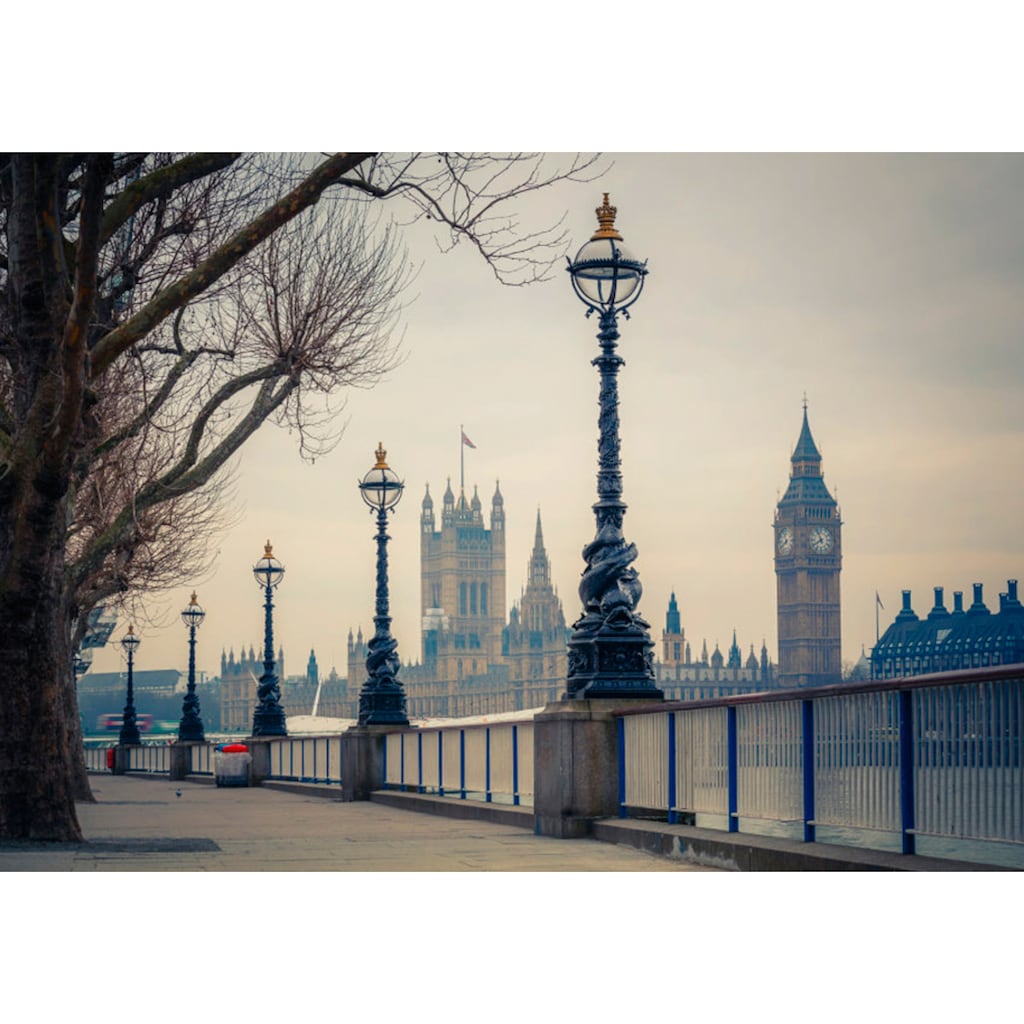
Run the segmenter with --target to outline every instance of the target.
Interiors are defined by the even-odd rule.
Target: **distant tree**
[[[576,157],[560,170],[540,156],[412,155],[399,157],[359,153],[309,159],[231,154],[17,154],[0,157],[0,659],[0,838],[80,839],[74,799],[88,796],[70,660],[95,605],[180,584],[204,562],[210,538],[223,519],[232,459],[267,419],[295,428],[303,454],[313,458],[338,440],[335,416],[349,387],[372,387],[397,358],[391,335],[409,270],[397,226],[374,212],[384,199],[403,198],[411,219],[430,218],[445,232],[443,247],[466,242],[476,247],[503,284],[524,284],[544,277],[565,246],[558,228],[534,233],[520,231],[509,201],[559,181],[585,179],[594,161]]]

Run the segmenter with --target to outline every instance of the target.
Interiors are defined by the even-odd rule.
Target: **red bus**
[[[123,722],[123,714],[106,713],[99,716],[98,721],[98,729],[103,732],[115,732],[121,729]],[[140,733],[147,733],[153,729],[153,715],[143,713],[136,715],[136,723]]]

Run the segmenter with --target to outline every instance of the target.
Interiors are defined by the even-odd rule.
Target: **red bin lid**
[[[228,753],[237,753],[248,752],[248,748],[247,745],[239,743],[224,745],[221,751]]]

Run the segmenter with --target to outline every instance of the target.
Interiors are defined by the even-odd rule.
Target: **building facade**
[[[785,494],[776,507],[774,522],[774,557],[777,582],[778,684],[784,688],[827,685],[841,682],[840,609],[841,533],[842,523],[838,504],[826,488],[821,467],[822,459],[810,431],[805,400],[801,432],[791,458],[790,480]]]
[[[723,655],[716,641],[714,650],[709,657],[705,639],[699,658],[694,658],[682,624],[675,592],[672,592],[667,610],[665,628],[662,633],[661,659],[655,663],[657,685],[663,690],[666,700],[698,700],[766,690],[776,686],[774,667],[769,659],[766,644],[763,639],[760,658],[755,655],[753,643],[747,656],[743,658],[734,629],[728,656]]]
[[[925,619],[918,618],[911,606],[911,591],[902,591],[902,609],[876,644],[871,656],[871,675],[875,680],[1024,662],[1024,607],[1018,598],[1016,579],[1009,579],[1006,593],[1000,593],[999,609],[994,613],[984,604],[981,583],[973,584],[973,603],[965,610],[962,591],[955,591],[952,611],[945,608],[943,587],[934,588],[934,604]]]
[[[535,531],[535,541],[527,571],[527,582],[518,602],[514,603],[510,611],[508,624],[503,632],[502,656],[508,667],[513,709],[537,707],[562,698],[565,693],[568,667],[567,646],[570,631],[566,624],[561,601],[552,583],[550,563],[544,546],[540,511],[538,508]]]
[[[502,657],[502,633],[505,626],[505,519],[503,498],[497,485],[492,499],[490,528],[486,528],[477,489],[468,503],[463,490],[456,501],[449,483],[443,496],[440,531],[436,529],[433,502],[428,488],[421,507],[421,574],[422,662],[439,683],[457,683],[471,676],[484,676]]]
[[[257,705],[257,694],[258,682],[264,671],[262,655],[258,656],[251,644],[247,653],[244,644],[237,659],[233,648],[226,654],[222,649],[220,681],[220,720],[221,732],[247,732],[252,728],[253,715]],[[281,680],[284,676],[284,658],[283,649],[279,649],[274,669]],[[282,704],[287,715],[288,707],[282,696]]]
[[[421,661],[403,665],[398,676],[406,694],[408,715],[413,718],[458,717],[499,713],[544,705],[563,696],[566,688],[568,631],[561,602],[551,581],[551,569],[544,544],[539,510],[526,585],[506,617],[505,509],[499,485],[492,496],[489,529],[485,522],[477,488],[468,502],[463,491],[456,501],[449,482],[443,497],[439,530],[428,485],[421,510]],[[348,704],[353,713],[366,673],[367,644],[360,627],[348,636]]]

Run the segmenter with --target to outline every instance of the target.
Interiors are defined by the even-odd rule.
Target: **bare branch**
[[[203,292],[261,242],[299,213],[316,202],[324,190],[370,154],[339,154],[326,161],[295,189],[234,235],[193,271],[174,284],[162,290],[138,313],[98,342],[92,351],[92,378],[103,373],[118,356],[155,328],[165,317]]]

